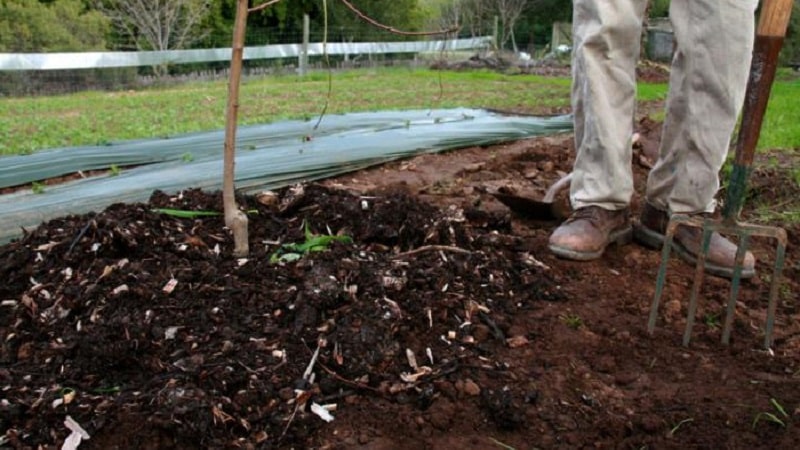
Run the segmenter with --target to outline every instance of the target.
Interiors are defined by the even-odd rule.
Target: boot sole
[[[550,251],[557,256],[566,259],[580,261],[588,261],[597,259],[601,257],[607,247],[611,244],[615,244],[620,246],[631,242],[633,233],[632,226],[627,227],[610,233],[609,238],[605,245],[597,251],[593,252],[581,252],[559,246],[549,245]]]
[[[633,236],[635,240],[643,245],[652,249],[659,250],[663,248],[665,236],[636,222],[633,227]],[[733,279],[733,269],[729,267],[720,266],[706,260],[705,265],[705,272],[709,274],[729,279]],[[692,265],[696,265],[697,261],[697,257],[677,241],[673,239],[672,244],[672,251],[678,254],[678,256],[686,262]],[[741,279],[747,279],[752,278],[755,274],[755,269],[750,269],[742,268]]]

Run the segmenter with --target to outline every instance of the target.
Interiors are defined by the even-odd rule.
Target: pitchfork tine
[[[674,235],[678,224],[670,220],[666,230],[662,251],[661,262],[658,273],[655,293],[651,307],[648,323],[648,333],[652,335],[654,331],[659,307],[662,296],[666,278],[667,265],[670,255]]]
[[[722,336],[721,340],[723,344],[729,344],[731,331],[736,307],[736,303],[740,286],[742,268],[749,239],[749,233],[744,233],[740,240],[735,258],[735,264],[733,276],[731,283],[731,288],[730,297],[728,301]]]
[[[781,282],[786,247],[788,239],[787,232],[783,229],[779,229],[776,238],[778,242],[777,246],[776,261],[774,266],[769,296],[768,310],[767,314],[765,330],[765,339],[764,344],[765,348],[770,348],[772,344],[772,337],[780,282]]]
[[[739,241],[733,268],[730,297],[727,303],[725,320],[721,339],[723,344],[729,344],[747,248],[751,236],[773,237],[778,240],[776,259],[770,289],[765,331],[765,347],[769,348],[772,343],[772,336],[787,241],[787,232],[781,228],[744,224],[737,221],[745,199],[747,184],[771,88],[775,75],[778,57],[787,29],[793,5],[793,0],[768,0],[763,3],[756,32],[752,62],[743,108],[740,131],[737,139],[735,157],[727,190],[727,197],[721,222],[706,218],[699,220],[683,214],[673,215],[668,223],[662,251],[662,258],[648,323],[648,333],[653,333],[664,288],[668,261],[676,230],[679,225],[701,227],[703,231],[701,250],[697,256],[696,267],[683,342],[686,347],[690,341],[711,238],[714,232],[739,235]]]
[[[696,263],[695,275],[687,315],[687,322],[683,339],[683,345],[688,346],[690,341],[692,330],[694,324],[699,294],[702,286],[705,268],[705,261],[710,245],[712,232],[704,226],[702,242],[702,247],[703,251],[698,256]]]

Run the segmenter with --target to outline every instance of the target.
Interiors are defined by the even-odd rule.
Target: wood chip
[[[176,287],[178,283],[178,280],[174,278],[171,278],[162,289],[163,293],[169,294],[173,292]]]
[[[506,339],[506,344],[511,348],[517,348],[525,346],[529,344],[529,340],[525,336],[520,335],[514,336]]]

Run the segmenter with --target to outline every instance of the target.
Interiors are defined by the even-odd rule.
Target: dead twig
[[[444,251],[457,253],[464,254],[470,254],[473,252],[459,247],[439,245],[429,245],[395,255],[395,258],[402,258],[415,255],[421,253],[429,251]]]
[[[255,12],[260,11],[270,6],[279,2],[281,0],[271,0],[264,3],[262,4],[248,9],[248,13],[252,13]]]
[[[76,245],[94,223],[94,219],[90,219],[86,224],[80,231],[76,237],[72,241],[66,253],[68,255],[70,254]]]
[[[345,378],[326,366],[326,365],[318,361],[317,364],[320,367],[332,377],[336,380],[344,384],[353,388],[365,390],[382,395],[384,394],[379,389],[354,381]]]

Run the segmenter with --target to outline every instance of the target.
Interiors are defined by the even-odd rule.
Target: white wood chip
[[[330,422],[334,420],[334,416],[330,414],[330,413],[326,408],[321,405],[312,402],[310,409],[312,413],[316,415],[326,422]]]
[[[418,369],[418,365],[415,354],[412,350],[407,348],[406,350],[406,354],[409,365],[412,369],[416,370]]]
[[[169,294],[173,292],[176,287],[178,283],[178,280],[174,278],[171,278],[162,289],[163,293]]]
[[[172,327],[168,327],[165,331],[165,338],[166,340],[170,340],[175,339],[177,333],[181,327],[177,326],[170,326]]]
[[[114,289],[112,292],[113,295],[117,295],[123,292],[125,292],[129,291],[129,287],[125,284],[122,284]]]

